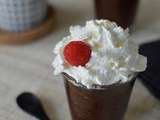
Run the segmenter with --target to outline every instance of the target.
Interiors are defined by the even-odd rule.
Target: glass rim
[[[97,85],[95,84],[91,86],[93,87],[89,88],[88,88],[84,85],[80,83],[77,83],[75,79],[66,73],[64,72],[61,73],[64,78],[72,84],[77,87],[79,87],[83,89],[94,90],[104,90],[116,87],[121,86],[123,86],[127,84],[134,83],[135,79],[136,80],[138,73],[135,73],[132,78],[133,79],[127,80],[129,81],[123,82],[119,81],[115,83],[107,85]]]

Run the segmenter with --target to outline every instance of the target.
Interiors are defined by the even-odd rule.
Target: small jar
[[[47,4],[46,0],[0,0],[0,29],[5,31],[14,32],[20,32],[29,30],[35,27],[40,24],[45,20],[47,13]]]

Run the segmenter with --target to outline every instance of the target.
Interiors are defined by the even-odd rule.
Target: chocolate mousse
[[[126,111],[131,93],[135,80],[135,78],[132,78],[134,79],[130,81],[122,84],[118,84],[118,83],[113,85],[103,86],[103,88],[93,89],[88,89],[83,86],[80,85],[74,82],[76,81],[71,77],[64,73],[63,74],[66,92],[68,97],[69,106],[71,111],[72,120],[123,120],[124,115]]]
[[[54,75],[62,74],[64,78],[65,86],[72,117],[73,120],[122,120],[126,111],[129,100],[137,73],[146,70],[147,58],[139,54],[138,49],[139,49],[138,45],[133,42],[129,37],[129,32],[121,27],[115,23],[108,20],[92,20],[87,22],[85,26],[70,26],[70,35],[66,37],[56,45],[54,50],[55,58],[52,64],[54,68]]]
[[[130,27],[131,26],[133,22],[135,17],[138,4],[138,1],[140,0],[95,0],[95,6],[96,18],[99,19],[108,19],[112,21],[114,21],[118,24],[124,28]]]

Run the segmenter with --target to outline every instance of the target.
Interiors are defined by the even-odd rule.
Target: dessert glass
[[[89,89],[75,82],[74,78],[70,77],[68,74],[64,73],[62,73],[62,74],[64,78],[65,87],[68,99],[70,110],[71,112],[72,120],[120,120],[124,119],[124,115],[126,111],[131,93],[135,81],[135,77],[128,81],[124,83],[116,83],[111,85],[99,86],[95,86],[95,89]]]
[[[116,23],[124,28],[130,27],[131,26],[133,22],[135,17],[138,4],[139,0],[95,0],[95,6],[96,18],[101,19],[108,19],[112,21],[115,21]]]

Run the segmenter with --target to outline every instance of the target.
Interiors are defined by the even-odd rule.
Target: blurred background
[[[50,118],[54,120],[71,120],[69,112],[65,93],[61,76],[54,76],[51,64],[54,57],[52,50],[55,44],[65,36],[69,34],[68,31],[69,26],[78,24],[83,25],[88,20],[98,18],[107,18],[119,22],[122,26],[131,28],[131,39],[140,44],[158,40],[160,37],[160,17],[159,13],[160,9],[160,0],[122,0],[126,2],[116,2],[123,8],[122,10],[115,7],[110,8],[109,5],[114,5],[114,1],[121,1],[119,0],[98,0],[75,0],[24,0],[27,2],[22,2],[22,0],[0,0],[0,44],[0,68],[0,120],[36,120],[36,118],[30,116],[19,109],[15,102],[17,95],[24,91],[29,91],[34,93],[41,98],[43,104]],[[137,79],[126,116],[126,120],[160,120],[160,103],[158,99],[153,96],[151,92]],[[101,4],[98,2],[103,1]],[[157,55],[158,57],[158,50]]]

